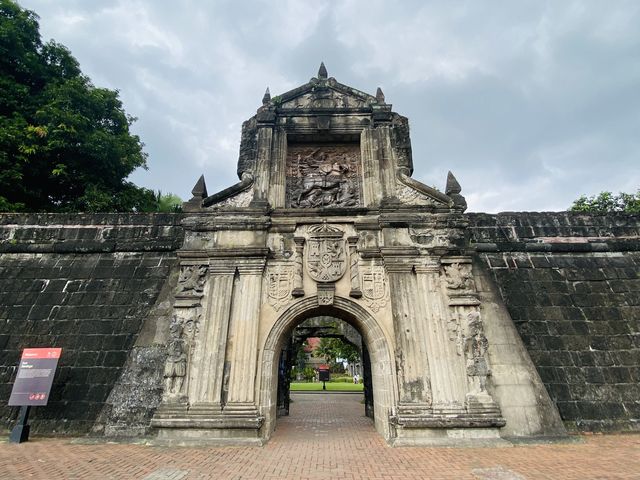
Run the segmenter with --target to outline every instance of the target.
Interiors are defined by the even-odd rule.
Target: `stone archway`
[[[334,299],[334,304],[329,306],[319,306],[316,295],[299,301],[292,305],[280,315],[267,336],[261,356],[262,374],[260,384],[260,397],[261,413],[265,418],[262,437],[268,439],[275,428],[277,403],[277,371],[279,354],[285,340],[293,328],[305,319],[320,315],[331,315],[349,323],[359,330],[367,347],[371,360],[371,369],[373,389],[375,420],[375,428],[388,441],[394,436],[389,423],[389,417],[393,412],[397,391],[393,373],[395,369],[389,340],[375,318],[365,309],[351,300],[337,296]]]

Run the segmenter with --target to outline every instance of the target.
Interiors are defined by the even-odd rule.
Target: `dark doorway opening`
[[[342,391],[362,395],[363,412],[368,418],[374,419],[374,403],[370,356],[360,331],[350,324],[338,318],[329,316],[316,316],[306,320],[296,326],[285,341],[279,357],[278,370],[277,417],[289,415],[291,398],[297,392],[302,394],[307,390],[320,390],[319,372],[321,368],[329,367],[334,382],[330,381],[327,393]],[[294,389],[290,388],[293,381]],[[348,385],[351,381],[355,385]]]

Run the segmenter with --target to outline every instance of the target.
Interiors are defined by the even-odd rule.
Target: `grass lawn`
[[[341,382],[331,383],[333,382],[326,382],[326,391],[363,391],[363,384],[357,384]],[[314,382],[310,383],[302,382],[292,382],[290,385],[290,391],[322,391],[322,382]]]

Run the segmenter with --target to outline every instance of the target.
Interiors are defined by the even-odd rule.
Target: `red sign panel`
[[[57,364],[61,354],[62,348],[26,348],[23,352],[16,377],[8,404],[10,406],[42,406],[47,404]]]

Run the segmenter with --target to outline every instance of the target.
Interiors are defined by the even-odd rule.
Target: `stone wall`
[[[171,313],[171,297],[177,277],[176,250],[182,245],[183,231],[177,215],[0,215],[0,429],[12,426],[17,410],[6,405],[22,347],[59,346],[64,349],[48,407],[34,409],[32,428],[42,432],[80,433],[92,430],[113,434],[144,434],[161,395],[162,371],[165,353],[160,332]],[[544,383],[568,427],[581,430],[640,430],[640,219],[636,216],[615,215],[603,216],[568,213],[508,213],[496,215],[468,214],[471,238],[488,278],[493,279]]]
[[[549,393],[556,403],[567,428],[589,431],[618,430],[640,430],[640,217],[625,215],[589,215],[574,213],[502,213],[497,215],[468,214],[472,238],[477,248],[479,258],[497,284],[511,316]]]
[[[25,347],[62,347],[63,351],[51,393],[49,406],[32,410],[32,430],[44,432],[72,433],[87,432],[92,428],[122,370],[135,343],[144,321],[156,303],[159,293],[176,264],[175,250],[181,246],[183,234],[177,215],[147,214],[62,215],[58,214],[0,215],[0,428],[11,428],[18,409],[6,406],[21,351]],[[156,354],[163,361],[164,351]]]

